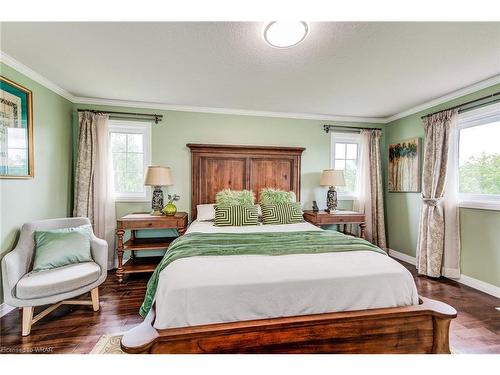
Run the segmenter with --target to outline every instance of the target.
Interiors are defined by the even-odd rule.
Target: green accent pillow
[[[226,189],[219,191],[216,195],[216,204],[221,206],[234,205],[253,205],[254,203],[255,197],[253,192],[248,190],[243,190],[239,191]]]
[[[300,203],[296,202],[292,203],[261,204],[262,212],[262,218],[263,224],[288,224],[304,222],[303,215],[301,208]]]
[[[257,206],[253,205],[229,205],[225,206],[221,205],[215,205],[215,226],[235,226],[258,225],[258,211]]]
[[[291,203],[296,202],[296,194],[292,191],[285,191],[277,189],[271,188],[263,188],[260,192],[260,204],[268,204],[287,203]]]
[[[34,237],[35,239],[35,253],[34,258],[33,271],[38,271],[47,270],[64,266],[71,264],[92,261],[90,240],[91,234],[91,225],[84,225],[84,226],[44,231],[35,231]]]

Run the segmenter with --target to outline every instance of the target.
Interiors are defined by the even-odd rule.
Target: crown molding
[[[500,84],[500,74],[499,74],[484,80],[476,83],[466,87],[449,93],[445,95],[399,113],[388,117],[384,119],[385,123],[389,123],[399,119],[431,108],[464,96],[498,84]]]
[[[78,104],[97,105],[142,108],[173,111],[193,112],[204,113],[222,114],[251,116],[285,118],[314,120],[348,122],[375,123],[385,123],[385,118],[369,117],[343,116],[301,113],[279,112],[226,108],[191,106],[177,105],[161,103],[133,101],[127,101],[110,99],[106,99],[82,97],[73,97],[73,102]]]
[[[24,75],[59,95],[72,102],[73,102],[73,95],[48,79],[10,56],[4,52],[0,50],[0,62],[2,62]]]
[[[236,115],[313,120],[347,122],[387,124],[396,120],[425,110],[500,83],[500,74],[432,100],[394,115],[387,117],[371,117],[343,116],[316,114],[265,111],[259,110],[247,110],[241,109],[178,105],[172,104],[150,102],[132,101],[83,97],[75,96],[48,79],[7,54],[0,50],[0,61],[75,104],[101,105],[123,107],[191,112]]]

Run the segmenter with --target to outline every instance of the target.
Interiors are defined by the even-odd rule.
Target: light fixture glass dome
[[[306,22],[300,21],[276,21],[268,24],[264,31],[264,38],[269,45],[278,48],[286,48],[297,45],[304,40],[308,32],[308,26]]]

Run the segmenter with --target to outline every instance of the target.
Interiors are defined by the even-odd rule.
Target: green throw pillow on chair
[[[35,231],[34,237],[35,239],[35,253],[34,258],[33,271],[38,271],[47,270],[77,263],[93,261],[91,254],[91,247],[90,243],[91,229],[90,225],[84,225],[84,226],[43,231]]]

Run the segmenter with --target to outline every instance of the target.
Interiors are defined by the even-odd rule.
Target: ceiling
[[[168,104],[172,105],[311,114],[333,116],[387,117],[500,73],[500,23],[385,23],[315,22],[309,24],[310,33],[302,43],[289,49],[276,49],[267,45],[261,36],[265,23],[259,22],[83,23],[16,23],[1,23],[1,50],[75,96]]]

